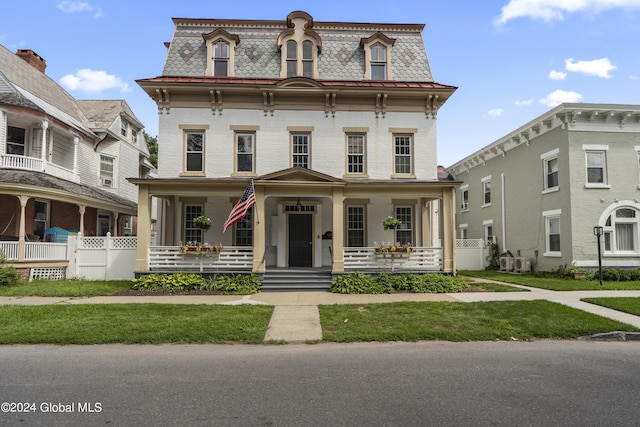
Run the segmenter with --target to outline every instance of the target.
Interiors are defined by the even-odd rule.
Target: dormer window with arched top
[[[294,12],[287,17],[287,24],[288,28],[281,33],[278,38],[278,45],[281,50],[282,63],[281,70],[281,78],[299,77],[318,78],[317,63],[318,56],[321,51],[322,41],[316,32],[312,29],[313,23],[311,16],[304,12]]]
[[[391,69],[391,54],[395,39],[392,39],[379,32],[370,37],[361,39],[360,43],[364,50],[365,56],[365,71],[364,80],[393,80]]]
[[[206,34],[202,34],[207,46],[207,67],[205,71],[205,75],[212,76],[235,76],[234,62],[235,56],[235,49],[239,42],[239,36],[233,35],[222,29],[218,29]]]

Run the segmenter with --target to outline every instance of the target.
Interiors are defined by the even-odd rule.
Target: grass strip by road
[[[598,281],[591,281],[579,279],[569,279],[544,277],[538,277],[532,274],[515,274],[491,270],[469,271],[458,271],[461,276],[475,277],[509,283],[518,284],[526,286],[557,291],[592,290],[640,290],[640,281],[604,281],[601,287]]]
[[[333,342],[404,341],[434,340],[453,341],[533,340],[538,339],[575,339],[582,336],[619,330],[633,332],[640,330],[629,325],[548,301],[538,300],[463,303],[451,302],[411,302],[357,305],[323,305],[319,307],[324,340]]]
[[[634,315],[640,316],[640,298],[626,297],[609,297],[605,298],[587,298],[583,299],[583,301],[594,304],[609,308]]]
[[[259,343],[263,341],[273,310],[272,306],[241,305],[237,306],[213,305],[135,304],[115,304],[111,305],[91,304],[82,305],[13,306],[0,306],[0,344],[108,344],[113,343],[136,344],[189,343]]]
[[[133,283],[129,280],[96,281],[78,280],[71,279],[61,280],[48,280],[40,279],[29,282],[19,282],[18,284],[10,286],[0,286],[0,296],[32,296],[55,297],[84,297],[109,295],[122,290],[131,289]]]

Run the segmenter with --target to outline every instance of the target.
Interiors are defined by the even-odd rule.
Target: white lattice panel
[[[66,267],[39,267],[35,268],[31,268],[30,275],[30,280],[42,278],[45,279],[56,280],[60,280],[66,278]]]

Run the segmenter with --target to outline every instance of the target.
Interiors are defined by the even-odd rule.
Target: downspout
[[[505,191],[505,177],[504,173],[501,173],[501,219],[502,225],[501,229],[502,235],[502,244],[503,252],[507,252],[506,241],[506,215],[505,198],[506,200]]]

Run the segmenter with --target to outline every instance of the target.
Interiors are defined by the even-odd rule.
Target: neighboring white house
[[[374,251],[375,242],[409,243],[415,248],[409,260],[397,260],[401,267],[455,273],[454,196],[458,183],[438,174],[436,154],[436,119],[438,110],[457,88],[434,82],[422,38],[423,25],[334,22],[316,22],[309,14],[296,10],[280,21],[199,19],[174,19],[175,29],[161,76],[137,81],[159,107],[159,161],[157,178],[130,180],[139,186],[139,239],[136,269],[140,272],[155,270],[169,249],[187,241],[222,243],[226,250],[244,254],[249,260],[242,265],[255,273],[263,273],[271,268],[323,267],[337,273],[360,267],[369,268],[386,263]],[[233,206],[252,180],[255,188],[256,203],[247,216],[223,234],[223,225]],[[152,195],[161,199],[158,233],[159,248],[149,249],[148,222]],[[198,214],[212,218],[214,226],[206,233],[191,222]],[[382,221],[390,215],[399,219],[402,225],[396,230],[383,230]]]
[[[447,168],[462,184],[459,191],[457,207],[457,222],[459,238],[482,239],[496,241],[501,253],[510,252],[517,259],[504,261],[503,269],[529,270],[530,268],[548,270],[561,266],[598,267],[597,238],[594,234],[594,227],[602,227],[601,248],[603,265],[615,267],[639,267],[640,261],[640,105],[592,104],[562,104]]]
[[[19,242],[15,257],[20,268],[30,269],[29,256],[25,256],[25,242],[45,241],[45,229],[56,228],[79,231],[88,236],[123,235],[134,233],[137,210],[137,188],[126,179],[146,176],[152,166],[147,162],[148,152],[142,132],[143,126],[124,101],[78,101],[45,74],[46,61],[31,50],[21,49],[15,54],[0,45],[0,233],[2,240]]]

